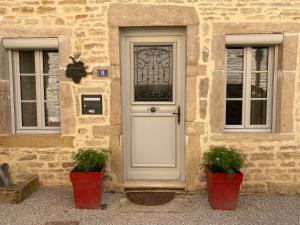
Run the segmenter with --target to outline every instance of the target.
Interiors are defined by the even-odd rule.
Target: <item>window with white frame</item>
[[[53,131],[54,132],[60,130],[60,115],[59,92],[59,56],[57,50],[20,50],[12,52],[14,92],[15,118],[16,131],[19,132]]]
[[[246,130],[262,130],[271,131],[272,125],[273,94],[274,88],[274,58],[275,47],[265,46],[233,47],[227,46],[226,51],[227,60],[226,71],[226,99],[225,122],[225,129],[230,130],[237,130],[241,129]]]

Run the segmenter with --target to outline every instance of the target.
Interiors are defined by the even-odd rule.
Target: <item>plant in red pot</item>
[[[94,149],[79,149],[79,151],[74,155],[73,159],[76,166],[70,173],[70,178],[72,183],[74,196],[75,206],[77,208],[83,208],[94,209],[99,208],[101,201],[102,185],[103,175],[104,177],[105,164],[109,157],[110,151],[106,149],[102,149],[100,152]]]
[[[236,210],[240,189],[240,185],[243,179],[243,175],[240,170],[244,163],[244,157],[241,153],[236,150],[231,148],[219,147],[211,148],[210,151],[204,154],[204,161],[206,178],[207,182],[208,198],[210,204],[213,209],[226,210]]]

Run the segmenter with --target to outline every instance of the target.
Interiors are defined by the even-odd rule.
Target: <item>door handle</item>
[[[180,125],[181,117],[181,113],[180,106],[177,107],[177,112],[172,114],[177,115],[177,121],[178,125]]]

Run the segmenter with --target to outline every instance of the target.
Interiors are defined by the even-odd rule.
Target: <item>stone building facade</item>
[[[204,173],[199,166],[203,154],[212,146],[226,146],[239,148],[246,156],[246,165],[243,171],[245,175],[242,191],[247,192],[295,194],[300,192],[300,59],[300,0],[294,0],[231,0],[227,1],[211,0],[148,0],[142,1],[132,0],[124,1],[84,0],[0,0],[0,39],[45,38],[57,38],[59,59],[60,129],[58,133],[45,133],[41,132],[17,133],[15,127],[14,102],[11,77],[11,49],[0,44],[0,162],[9,162],[14,177],[23,173],[38,174],[42,185],[49,186],[70,186],[69,173],[72,167],[72,154],[81,147],[111,148],[112,154],[106,170],[105,185],[107,190],[124,191],[126,180],[124,175],[125,161],[123,120],[122,116],[122,60],[120,43],[123,29],[184,29],[186,51],[184,68],[185,78],[185,108],[183,162],[184,178],[182,187],[189,192],[205,189]],[[274,88],[271,129],[267,131],[251,130],[228,131],[224,128],[226,69],[226,52],[228,35],[244,35],[249,39],[258,35],[281,34],[283,38],[280,43],[276,43],[274,61]],[[71,61],[69,57],[80,53],[80,60],[86,64],[89,73],[78,85],[64,75],[66,67]],[[103,105],[103,115],[81,115],[81,95],[86,95],[102,95]],[[98,69],[108,69],[108,77],[97,77]]]

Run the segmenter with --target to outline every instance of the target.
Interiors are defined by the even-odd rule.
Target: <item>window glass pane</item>
[[[21,74],[28,73],[35,73],[35,62],[34,51],[21,51],[20,50],[19,55],[20,72]]]
[[[237,73],[227,72],[227,86],[226,91],[227,89],[227,95],[226,93],[227,98],[242,98],[243,96],[243,74],[241,73]]]
[[[43,70],[45,74],[59,74],[59,56],[57,51],[43,51]]]
[[[252,71],[267,71],[268,69],[268,48],[262,47],[257,47],[252,49]]]
[[[35,76],[20,76],[21,95],[21,100],[35,100],[36,98],[36,89]]]
[[[227,71],[243,71],[244,53],[244,52],[243,48],[227,48]]]
[[[266,73],[252,73],[251,78],[251,97],[254,98],[266,98],[267,96],[268,77],[268,74]]]
[[[253,125],[265,125],[266,123],[267,105],[267,100],[252,100],[251,103],[250,121],[250,124]]]
[[[46,101],[44,105],[45,109],[45,126],[50,127],[59,127],[60,125],[60,106],[58,101],[48,101],[47,103]]]
[[[58,100],[59,98],[59,77],[57,76],[44,76],[44,99],[47,100]]]
[[[37,126],[37,114],[36,103],[34,102],[23,102],[21,103],[22,113],[22,126]]]
[[[242,123],[242,101],[226,101],[226,125],[241,125]]]
[[[135,101],[173,101],[173,45],[134,45],[134,91]]]

